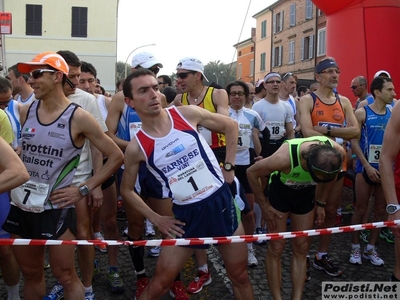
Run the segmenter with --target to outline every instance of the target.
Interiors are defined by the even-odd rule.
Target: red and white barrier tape
[[[389,221],[370,223],[328,228],[299,231],[252,235],[232,236],[227,237],[201,238],[172,239],[164,240],[160,239],[156,240],[126,241],[104,240],[105,241],[96,240],[47,240],[25,239],[0,239],[0,245],[27,245],[31,246],[56,245],[108,245],[112,246],[121,245],[148,246],[181,246],[215,244],[224,244],[246,242],[253,242],[259,240],[270,240],[287,239],[299,237],[332,234],[347,232],[359,231],[361,230],[395,226],[400,224],[400,220],[396,220],[392,221]]]

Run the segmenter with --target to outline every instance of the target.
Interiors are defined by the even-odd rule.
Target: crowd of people
[[[337,90],[341,69],[333,58],[325,58],[315,66],[315,82],[309,86],[297,86],[297,76],[290,72],[283,74],[271,72],[254,84],[236,80],[223,87],[207,83],[202,61],[195,57],[184,57],[177,63],[175,83],[166,75],[157,75],[163,66],[150,52],[140,52],[133,57],[131,74],[116,83],[116,92],[113,96],[101,90],[95,66],[79,59],[71,50],[39,53],[29,62],[21,62],[9,68],[7,77],[0,77],[0,147],[3,155],[0,159],[0,182],[2,237],[64,240],[79,239],[118,240],[117,211],[123,208],[117,205],[121,199],[127,222],[126,234],[129,241],[143,240],[143,235],[154,235],[155,226],[165,239],[244,235],[285,232],[290,221],[292,231],[334,227],[340,214],[343,182],[349,169],[355,172],[355,199],[352,225],[369,221],[369,199],[374,198],[373,222],[398,218],[400,208],[396,194],[400,189],[400,172],[398,166],[400,143],[398,138],[400,114],[393,83],[387,70],[377,71],[369,87],[363,75],[352,79],[351,88],[357,99],[355,106]],[[92,281],[99,271],[94,246],[78,246],[77,251],[80,279],[75,269],[75,247],[70,245],[52,247],[0,246],[0,265],[9,300],[19,299],[19,271],[24,278],[23,299],[95,299]],[[135,299],[158,299],[167,292],[175,299],[185,300],[212,282],[206,250],[208,246],[153,247],[148,254],[158,257],[154,276],[147,278],[143,247],[130,245],[129,250],[136,276]],[[305,283],[311,278],[310,265],[332,276],[339,276],[344,272],[329,258],[330,234],[319,237],[317,253],[310,255],[310,238],[302,236],[292,240],[292,299],[301,299]],[[254,299],[247,268],[259,265],[251,242],[217,245],[236,299]],[[377,266],[385,264],[376,249],[376,240],[381,237],[396,244],[397,263],[391,281],[400,280],[400,243],[389,229],[354,232],[349,243],[349,263],[362,265],[362,258]],[[284,239],[268,241],[265,264],[267,282],[273,299],[282,299],[281,283],[282,273],[281,258],[285,245]],[[108,255],[107,283],[112,293],[124,292],[126,284],[120,274],[118,264],[118,247],[99,243],[96,247]],[[193,253],[199,273],[187,287],[183,285],[180,272]],[[44,277],[45,256],[46,250],[56,283],[48,293]],[[398,238],[400,233],[397,227],[393,230]],[[367,243],[362,249],[360,239]],[[257,243],[266,244],[261,238]]]

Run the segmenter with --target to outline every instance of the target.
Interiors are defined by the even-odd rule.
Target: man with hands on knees
[[[211,113],[206,110],[193,105],[174,107],[162,109],[157,80],[149,70],[141,69],[130,74],[125,81],[123,89],[126,103],[137,111],[143,125],[126,148],[125,157],[125,170],[121,185],[121,193],[126,204],[134,207],[154,224],[165,235],[169,238],[181,237],[186,238],[238,235],[245,234],[240,219],[240,212],[233,200],[228,184],[233,182],[238,133],[237,123],[228,117]],[[171,284],[192,254],[195,248],[207,248],[207,244],[193,247],[164,247],[158,259],[154,276],[138,299],[158,299],[167,292]],[[247,249],[244,243],[218,245],[226,267],[227,273],[233,285],[235,299],[253,299],[253,294],[247,271]],[[175,218],[157,214],[147,206],[134,191],[134,184],[142,161],[146,163],[149,170],[159,181],[159,186],[166,198],[172,198]],[[210,147],[197,130],[198,124],[212,131],[225,134],[227,147],[225,164],[222,171]]]
[[[286,221],[288,217],[291,219],[292,231],[308,230],[313,228],[316,213],[315,225],[320,226],[324,222],[326,201],[340,170],[345,153],[341,146],[327,137],[315,136],[316,137],[294,139],[285,141],[281,147],[272,155],[264,159],[247,169],[248,180],[255,197],[255,201],[259,204],[264,218],[267,222],[268,233],[286,232]],[[309,250],[309,237],[299,237],[292,240],[293,252],[291,270],[293,285],[292,299],[301,299],[305,280],[298,280],[306,275],[306,256]],[[270,240],[265,262],[268,283],[273,299],[282,299],[281,290],[281,265],[280,258],[285,246],[285,240]],[[264,195],[259,178],[270,175],[268,187],[268,200]]]

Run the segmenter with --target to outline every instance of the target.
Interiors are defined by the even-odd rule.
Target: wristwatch
[[[327,128],[327,136],[330,136],[331,134],[331,125],[328,125]]]
[[[225,162],[223,166],[224,170],[227,171],[234,171],[236,168],[234,164],[233,166],[233,164],[229,162]]]
[[[84,197],[86,196],[91,192],[88,186],[86,185],[81,185],[78,189],[81,196]]]
[[[386,210],[388,213],[389,214],[393,214],[400,210],[400,205],[393,204],[389,204],[388,206],[387,204]]]

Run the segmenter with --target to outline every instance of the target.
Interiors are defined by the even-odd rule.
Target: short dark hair
[[[18,69],[17,64],[14,65],[8,68],[8,72],[13,71],[15,75],[16,78],[21,77],[19,76],[23,77],[26,82],[27,82],[30,76],[28,73],[21,73]]]
[[[168,86],[172,86],[172,81],[170,77],[166,75],[161,75],[156,78],[162,78],[164,83],[164,84],[168,84]]]
[[[128,98],[133,100],[132,88],[132,84],[131,83],[132,79],[142,76],[149,75],[155,77],[155,75],[152,71],[148,69],[141,68],[134,71],[130,74],[128,76],[125,81],[123,85],[123,90],[124,96]]]
[[[90,73],[96,78],[97,78],[97,71],[95,67],[90,63],[83,61],[81,61],[81,72]]]
[[[306,93],[308,89],[308,87],[304,86],[299,86],[297,90],[297,95],[300,96],[301,92],[302,92]]]
[[[370,91],[374,98],[375,98],[375,94],[374,91],[377,90],[382,91],[383,87],[386,82],[392,82],[392,79],[390,78],[378,76],[379,77],[374,78],[371,83],[370,87]]]
[[[10,81],[4,77],[2,76],[0,76],[0,94],[2,94],[12,90],[13,89]]]
[[[327,172],[331,172],[339,169],[342,164],[342,157],[340,152],[333,147],[330,143],[321,142],[319,143],[310,145],[305,153],[302,154],[302,157],[310,162],[312,166],[316,167]]]
[[[240,80],[236,80],[228,84],[225,89],[229,96],[230,91],[233,86],[240,86],[244,89],[245,97],[247,100],[250,94],[250,91],[248,86],[245,82]]]
[[[67,50],[61,50],[57,52],[60,56],[62,56],[69,66],[79,67],[81,66],[81,62],[77,55],[71,51]]]
[[[177,93],[175,89],[173,87],[169,86],[168,86],[164,88],[162,92],[165,96],[168,104],[174,101],[175,98]]]

